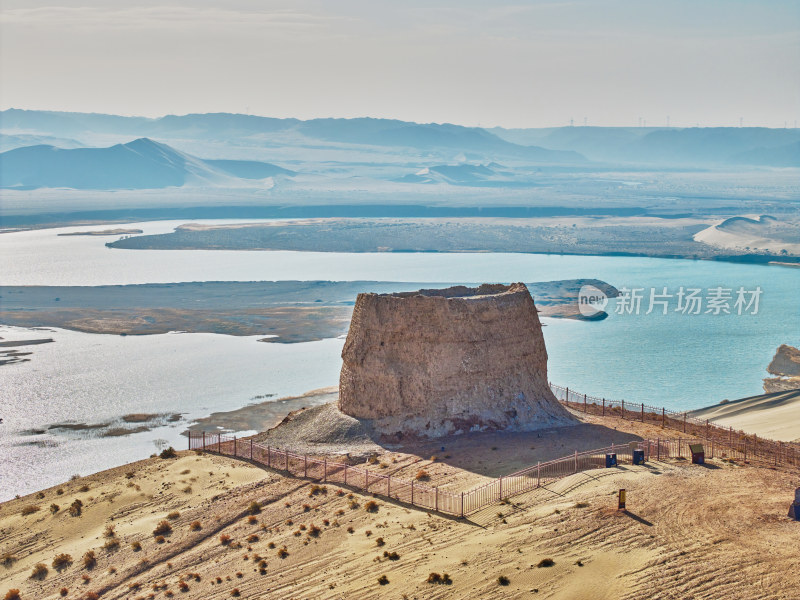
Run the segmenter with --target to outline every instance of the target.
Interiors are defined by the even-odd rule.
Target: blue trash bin
[[[617,466],[617,457],[616,453],[607,453],[606,456],[606,468],[609,468]]]
[[[633,449],[633,455],[632,460],[634,465],[641,465],[645,464],[644,450],[640,449]]]

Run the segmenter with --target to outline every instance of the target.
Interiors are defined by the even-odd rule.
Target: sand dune
[[[792,256],[800,255],[800,239],[798,235],[799,230],[797,221],[789,222],[780,220],[768,215],[762,215],[756,218],[752,218],[740,216],[729,218],[715,224],[693,235],[694,240],[714,247],[739,251],[768,251],[775,254],[785,253]]]
[[[779,441],[800,441],[800,389],[753,396],[693,411],[688,415],[703,419],[708,419],[718,424]]]
[[[0,566],[0,593],[19,587],[22,599],[57,599],[63,587],[67,598],[86,598],[91,591],[106,599],[186,598],[219,599],[237,598],[540,598],[567,600],[710,598],[751,600],[800,597],[800,579],[784,575],[795,560],[798,524],[785,517],[796,483],[796,474],[715,461],[704,467],[673,461],[581,473],[473,515],[467,520],[451,519],[378,498],[375,513],[365,510],[369,498],[354,490],[289,477],[227,458],[183,452],[175,459],[150,459],[91,476],[0,505],[0,557],[10,555]],[[456,446],[432,464],[427,456],[386,452],[378,458],[390,471],[426,465],[437,485],[464,476],[474,478],[479,460],[502,463],[536,451],[510,440],[495,451]],[[656,426],[591,416],[587,421],[622,436],[665,435]],[[558,452],[562,440],[544,435],[536,444],[536,450]],[[627,488],[629,513],[615,511],[617,489]],[[51,564],[58,553],[71,554],[72,562],[59,572]],[[47,565],[48,572],[41,581],[28,578],[37,562]],[[68,508],[75,498],[84,502],[81,516],[69,516]],[[427,583],[430,573],[448,574],[451,583]],[[160,541],[152,532],[162,520],[171,528]],[[97,564],[88,570],[81,557],[94,550]],[[248,512],[253,500],[262,504],[258,514]],[[22,515],[25,506],[40,506],[40,510]],[[47,509],[54,502],[61,507],[55,515]],[[113,525],[114,536],[104,532]]]

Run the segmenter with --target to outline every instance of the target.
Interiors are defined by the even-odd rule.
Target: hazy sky
[[[127,1],[117,0],[0,0],[0,107],[99,112],[153,116],[218,111],[301,118],[370,116],[488,126],[549,126],[570,124],[635,125],[644,118],[648,125],[664,125],[669,115],[672,125],[739,125],[793,126],[800,118],[800,2],[796,0],[585,0],[494,2],[425,0],[227,0]]]

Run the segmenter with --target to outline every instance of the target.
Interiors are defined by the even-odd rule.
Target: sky
[[[388,117],[420,122],[447,122],[473,126],[536,127],[570,125],[637,126],[723,126],[793,126],[800,121],[800,3],[796,0],[556,0],[480,1],[402,0],[214,0],[141,1],[99,0],[0,0],[0,107],[156,116],[205,112],[235,112],[277,117]]]

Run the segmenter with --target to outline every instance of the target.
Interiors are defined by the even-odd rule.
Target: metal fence
[[[688,436],[675,439],[650,439],[581,452],[547,462],[536,464],[463,492],[448,491],[416,479],[405,479],[372,471],[367,466],[356,466],[295,453],[256,442],[250,437],[240,441],[234,436],[189,432],[189,448],[242,458],[300,477],[347,486],[437,512],[463,517],[513,496],[532,490],[577,473],[606,467],[606,454],[616,454],[617,464],[633,464],[634,449],[644,451],[644,459],[691,458],[690,444],[703,443],[709,458],[716,456],[762,465],[800,468],[800,444],[776,442],[690,417],[685,413],[622,401],[611,401],[578,393],[568,388],[550,384],[557,399],[565,406],[589,414],[634,420],[680,431]]]

